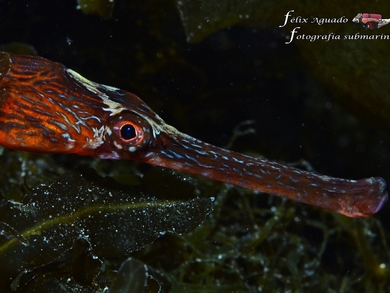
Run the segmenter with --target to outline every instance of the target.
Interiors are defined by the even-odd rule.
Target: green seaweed
[[[108,178],[102,180],[91,170],[81,172],[76,170],[65,174],[49,186],[38,186],[25,196],[25,200],[21,203],[10,201],[3,202],[0,208],[0,221],[2,228],[2,234],[0,240],[0,271],[4,274],[20,273],[24,271],[31,271],[57,261],[81,239],[85,240],[90,247],[91,254],[100,259],[125,256],[151,243],[158,237],[167,232],[178,233],[186,233],[197,227],[212,208],[211,200],[196,198],[186,202],[179,200],[159,200],[150,196],[140,188],[122,186]]]
[[[107,18],[112,16],[112,12],[114,7],[114,0],[78,0],[78,8],[85,14],[94,14]]]

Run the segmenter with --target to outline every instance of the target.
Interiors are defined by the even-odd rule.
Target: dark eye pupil
[[[128,140],[133,138],[136,137],[136,131],[133,125],[129,124],[127,124],[123,126],[120,131],[121,133],[121,137],[124,139]]]

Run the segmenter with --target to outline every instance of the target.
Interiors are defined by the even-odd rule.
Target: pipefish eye
[[[145,146],[149,142],[151,133],[151,129],[148,122],[144,119],[136,114],[130,113],[122,113],[110,119],[107,124],[108,129],[106,131],[106,140],[117,149],[133,152]]]
[[[123,139],[128,142],[137,138],[137,131],[136,126],[135,126],[131,123],[127,123],[123,125],[122,125],[120,129],[120,134],[122,138]]]

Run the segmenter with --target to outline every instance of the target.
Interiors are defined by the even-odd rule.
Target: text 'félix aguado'
[[[337,18],[325,18],[315,17],[307,18],[300,16],[293,17],[292,14],[295,10],[289,10],[285,15],[284,24],[279,26],[280,28],[285,27],[288,23],[297,24],[314,24],[321,25],[326,24],[347,23],[349,19],[344,16]],[[298,26],[291,31],[289,42],[285,42],[285,44],[290,44],[294,39],[298,39],[314,41],[318,39],[322,39],[326,41],[333,40],[340,40],[341,36],[332,32],[327,35],[318,35],[298,34],[298,30],[302,27]]]

